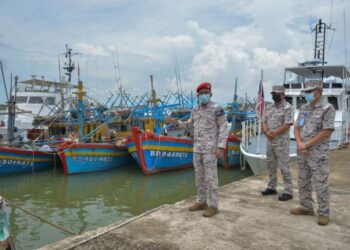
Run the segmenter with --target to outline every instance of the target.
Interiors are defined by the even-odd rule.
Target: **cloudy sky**
[[[74,59],[79,62],[82,79],[89,89],[90,93],[101,100],[106,100],[109,91],[115,91],[117,87],[113,59],[114,48],[118,48],[122,83],[134,95],[150,90],[149,75],[154,74],[157,91],[161,94],[169,90],[176,90],[174,67],[172,57],[172,47],[176,51],[181,79],[184,90],[193,90],[199,82],[210,81],[214,86],[214,100],[222,103],[229,102],[233,96],[235,78],[238,77],[240,95],[256,96],[261,69],[264,69],[264,83],[265,91],[269,91],[273,83],[280,83],[283,79],[283,67],[296,65],[298,61],[313,58],[313,36],[310,28],[320,18],[337,30],[328,32],[327,47],[327,62],[344,65],[344,8],[346,19],[346,27],[350,31],[350,1],[344,0],[181,0],[174,1],[162,0],[35,0],[31,1],[9,0],[0,0],[0,59],[3,63],[6,77],[8,83],[11,70],[22,80],[28,79],[32,75],[43,76],[48,80],[58,80],[58,58],[65,50],[65,44],[69,44],[75,51],[82,53]],[[0,103],[5,101],[3,85],[1,80],[0,93]],[[347,33],[347,51],[350,52],[350,33]]]

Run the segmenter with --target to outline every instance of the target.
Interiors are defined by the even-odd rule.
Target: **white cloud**
[[[97,46],[91,44],[83,43],[76,43],[74,46],[76,51],[78,51],[84,54],[94,56],[104,56],[108,55],[106,49],[101,46],[97,45]]]
[[[149,90],[149,74],[153,74],[158,83],[157,88],[158,92],[174,89],[172,53],[172,45],[176,48],[177,57],[184,90],[194,90],[199,82],[211,80],[214,84],[215,98],[223,103],[231,99],[235,78],[238,77],[240,95],[247,93],[251,96],[256,96],[260,75],[260,70],[264,68],[264,77],[267,89],[273,83],[280,83],[283,79],[283,67],[296,65],[299,60],[312,59],[313,37],[309,32],[311,23],[322,17],[329,24],[330,0],[295,1],[273,0],[232,1],[228,0],[202,0],[167,2],[156,0],[138,2],[122,0],[117,1],[105,0],[101,3],[96,0],[92,0],[82,6],[77,5],[78,1],[74,1],[73,8],[65,8],[71,5],[71,1],[64,0],[46,5],[45,16],[36,15],[28,21],[25,17],[42,9],[37,3],[26,4],[17,9],[14,1],[7,3],[0,11],[2,17],[1,30],[1,43],[11,44],[13,48],[4,49],[0,46],[0,56],[6,60],[9,67],[19,70],[22,80],[33,73],[30,66],[36,58],[45,59],[52,58],[52,63],[40,64],[40,72],[48,72],[45,79],[57,78],[57,55],[64,52],[64,43],[73,44],[73,50],[88,55],[89,64],[84,71],[84,65],[80,62],[82,78],[89,78],[89,82],[98,82],[98,87],[103,85],[106,89],[113,85],[114,78],[112,55],[115,43],[118,47],[122,77],[128,89],[141,92]],[[334,0],[332,25],[336,30],[330,52],[326,52],[328,62],[333,63],[344,63],[343,12],[343,4]],[[74,29],[67,29],[67,23],[75,25]],[[17,15],[6,14],[12,10],[16,11]],[[328,33],[327,48],[332,36]],[[349,9],[349,3],[345,3],[345,10]],[[14,28],[20,32],[13,33]],[[54,15],[57,11],[61,15]]]
[[[166,43],[173,45],[180,48],[183,47],[192,47],[194,42],[193,38],[187,35],[180,35],[176,36],[165,36],[160,40],[162,40]]]
[[[187,26],[190,32],[194,32],[194,33],[202,38],[207,39],[211,39],[215,38],[216,34],[205,29],[200,27],[198,22],[191,20],[187,22]]]

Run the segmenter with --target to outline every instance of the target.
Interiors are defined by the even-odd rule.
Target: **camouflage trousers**
[[[267,157],[268,165],[269,181],[267,187],[271,189],[276,189],[277,185],[277,166],[280,170],[283,178],[285,191],[283,192],[292,195],[293,193],[292,180],[291,173],[289,165],[289,145],[279,145],[277,146],[269,144],[267,146]]]
[[[218,208],[218,196],[217,192],[218,186],[217,160],[215,153],[194,153],[193,161],[194,165],[196,179],[197,195],[197,203],[207,203],[209,207]]]
[[[300,207],[306,210],[313,208],[312,189],[312,185],[313,183],[316,192],[318,207],[318,215],[329,216],[330,212],[329,205],[330,196],[328,184],[329,171],[328,160],[328,152],[320,152],[316,150],[310,150],[308,155],[298,155],[298,183],[300,202]]]

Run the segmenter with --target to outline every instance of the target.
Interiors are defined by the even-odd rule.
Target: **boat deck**
[[[349,249],[350,243],[350,168],[348,163],[350,159],[350,149],[332,151],[330,163],[331,219],[329,226],[317,226],[317,216],[295,216],[290,214],[289,210],[298,205],[298,195],[296,182],[297,176],[295,163],[291,163],[294,183],[294,200],[286,202],[277,201],[277,196],[263,197],[259,192],[266,187],[267,175],[265,174],[254,176],[223,186],[219,188],[219,214],[211,218],[204,218],[201,212],[189,212],[187,208],[195,201],[195,197],[170,205],[165,205],[153,211],[148,212],[123,223],[108,226],[43,247],[42,249],[148,249],[241,249],[265,250],[276,249],[296,250],[305,249]],[[282,183],[278,182],[278,191],[282,193]],[[278,180],[282,180],[280,174]]]

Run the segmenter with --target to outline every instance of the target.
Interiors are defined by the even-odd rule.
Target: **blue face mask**
[[[312,92],[310,93],[304,93],[304,97],[307,102],[311,102],[314,98],[314,94]]]
[[[198,96],[199,100],[200,103],[206,105],[204,104],[208,104],[210,100],[210,95],[208,94],[203,94],[205,95],[200,95]]]

